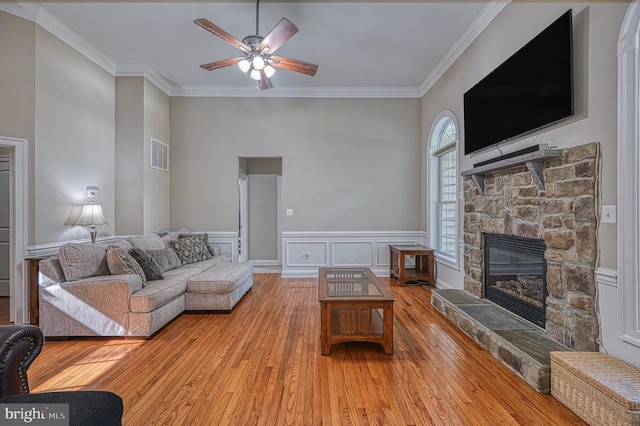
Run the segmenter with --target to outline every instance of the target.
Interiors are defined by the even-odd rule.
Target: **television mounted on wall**
[[[573,44],[572,11],[569,10],[464,94],[464,136],[465,154],[480,151],[499,143],[550,125],[574,114],[573,63]]]

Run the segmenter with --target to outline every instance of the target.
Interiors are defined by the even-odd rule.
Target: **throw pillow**
[[[164,279],[164,271],[162,268],[145,250],[137,248],[130,249],[130,253],[133,257],[141,266],[148,281]]]
[[[110,272],[113,275],[128,274],[136,274],[140,276],[144,286],[146,283],[146,276],[143,270],[136,260],[121,247],[109,246],[106,253],[107,264]]]
[[[178,255],[183,265],[211,259],[212,256],[207,249],[203,239],[200,235],[193,235],[189,236],[186,236],[177,240],[171,241],[171,245]]]
[[[204,243],[207,250],[210,254],[213,257],[217,255],[213,247],[210,246],[208,237],[208,233],[203,233],[205,234],[180,234],[178,238],[184,238],[194,236],[202,238],[203,242]]]
[[[150,255],[160,266],[164,270],[162,271],[167,271],[175,269],[182,265],[181,261],[174,249],[170,248],[166,248],[159,250],[146,250],[146,253]]]
[[[94,276],[110,275],[106,260],[106,248],[100,245],[91,244],[68,243],[59,248],[59,257],[61,266],[67,281],[72,281]]]

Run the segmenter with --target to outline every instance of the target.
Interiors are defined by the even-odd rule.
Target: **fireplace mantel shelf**
[[[481,195],[484,195],[484,179],[486,174],[524,164],[526,165],[539,189],[545,190],[544,175],[544,162],[547,160],[560,157],[563,155],[564,150],[555,148],[546,148],[537,151],[506,159],[467,170],[461,173],[462,176],[471,176],[473,181],[479,190]]]

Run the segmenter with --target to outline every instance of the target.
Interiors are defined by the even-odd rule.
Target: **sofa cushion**
[[[102,244],[104,245],[106,249],[114,247],[118,247],[127,251],[134,247],[132,245],[128,240],[124,239],[116,239],[118,240],[111,241],[107,244]]]
[[[151,312],[179,297],[182,297],[186,290],[187,282],[187,278],[191,275],[188,270],[175,269],[167,272],[164,279],[149,282],[147,286],[132,294],[129,300],[130,308],[131,312],[144,313]]]
[[[161,237],[155,234],[146,234],[137,236],[129,237],[128,240],[132,245],[134,249],[135,248],[146,250],[157,250],[165,248],[165,245]]]
[[[137,248],[130,249],[130,253],[133,257],[141,266],[148,281],[164,279],[164,271],[162,268],[145,250]]]
[[[232,260],[230,254],[225,253],[204,261],[196,262],[191,264],[183,265],[181,269],[190,268],[197,269],[201,272],[206,270],[217,264],[222,263],[231,262]]]
[[[59,255],[60,263],[67,281],[73,281],[93,276],[110,275],[106,259],[106,248],[100,245],[90,244],[68,243],[59,248]]]
[[[205,245],[203,238],[198,235],[192,235],[175,240],[170,243],[172,247],[176,252],[181,260],[182,264],[188,264],[205,260],[211,259],[212,257]]]
[[[161,234],[161,238],[165,244],[165,247],[169,248],[171,247],[170,242],[178,239],[180,235],[191,235],[192,231],[188,229],[184,228],[181,229],[177,231],[171,231]]]
[[[109,247],[106,252],[106,256],[109,272],[110,270],[111,275],[132,274],[138,274],[141,278],[143,282],[143,286],[146,282],[146,275],[139,263],[128,253],[123,249],[119,247]]]
[[[181,266],[181,261],[174,249],[170,248],[165,248],[158,250],[146,250],[146,253],[150,255],[160,266],[164,270],[162,271],[167,271],[175,269]]]
[[[253,274],[253,265],[249,263],[233,263],[229,262],[219,264],[209,269],[189,278],[187,286],[187,292],[192,293],[217,294],[227,293],[232,291],[239,286]]]

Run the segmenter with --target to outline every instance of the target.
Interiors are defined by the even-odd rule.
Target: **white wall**
[[[98,236],[114,234],[115,190],[114,178],[115,124],[115,78],[110,74],[44,29],[36,27],[36,60],[35,85],[37,89],[35,103],[35,243],[41,243],[90,238],[87,227],[73,227],[65,224],[69,218],[72,204],[80,204],[86,202],[85,188],[91,184],[100,187],[100,196],[96,202],[102,205],[103,213],[110,224],[98,227]]]
[[[416,99],[379,99],[213,98],[171,98],[172,171],[171,176],[171,228],[191,227],[197,230],[236,231],[238,226],[238,157],[282,157],[282,207],[294,209],[294,215],[284,217],[283,231],[323,231],[420,230],[420,102]]]

